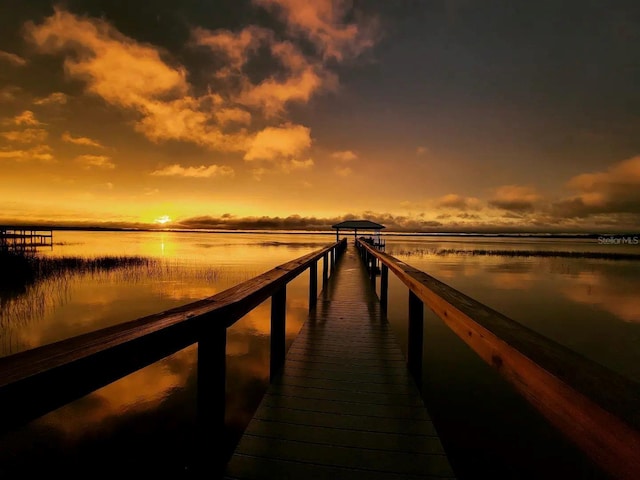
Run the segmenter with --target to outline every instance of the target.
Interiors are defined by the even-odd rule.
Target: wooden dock
[[[45,229],[34,227],[14,227],[0,226],[0,249],[9,250],[31,250],[40,247],[47,246],[52,247],[53,243],[53,231],[50,229]]]
[[[254,417],[249,424],[227,467],[226,478],[245,479],[302,478],[369,479],[454,478],[454,474],[401,351],[387,321],[381,313],[380,303],[368,279],[366,269],[353,246],[338,261],[335,275],[288,352],[283,369],[273,380]]]

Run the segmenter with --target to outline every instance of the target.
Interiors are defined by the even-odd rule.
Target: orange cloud
[[[103,155],[91,155],[87,154],[76,157],[75,161],[80,164],[86,169],[90,169],[94,167],[104,169],[114,169],[116,165],[112,161],[110,157]]]
[[[489,202],[490,205],[494,207],[506,210],[521,211],[532,210],[534,203],[541,198],[534,188],[526,186],[512,185],[506,185],[497,188],[493,197]]]
[[[111,104],[136,111],[141,116],[135,128],[152,140],[159,141],[172,139],[193,142],[207,147],[230,151],[242,151],[246,141],[243,135],[229,138],[215,125],[211,125],[211,115],[204,109],[216,102],[213,95],[205,95],[197,98],[189,95],[190,86],[186,80],[186,70],[180,66],[171,66],[163,60],[164,53],[159,49],[136,41],[122,34],[103,20],[82,18],[57,8],[54,14],[39,25],[29,22],[25,28],[27,37],[40,51],[51,54],[67,53],[64,64],[67,75],[84,81],[88,92],[95,94]]]
[[[418,146],[416,149],[416,155],[420,156],[425,154],[429,151],[428,150],[426,147],[422,146]]]
[[[269,30],[255,26],[247,26],[237,33],[224,29],[213,31],[198,27],[192,31],[192,37],[195,44],[208,47],[213,51],[224,55],[226,62],[217,75],[221,77],[233,74],[240,74],[242,67],[246,64],[249,59],[251,54],[257,52],[260,46],[269,43],[273,40],[273,33]]]
[[[114,104],[130,107],[142,106],[152,99],[165,95],[185,95],[188,89],[183,68],[172,68],[162,60],[160,51],[153,47],[140,44],[120,33],[105,21],[84,19],[57,8],[53,15],[37,26],[31,22],[26,23],[26,31],[29,39],[44,53],[57,53],[61,51],[72,51],[74,56],[67,56],[64,63],[65,69],[70,76],[85,79],[88,90]]]
[[[193,143],[209,149],[243,154],[245,161],[272,161],[286,171],[310,167],[314,163],[307,153],[311,143],[309,128],[288,123],[269,127],[269,120],[275,118],[282,123],[286,106],[292,102],[306,103],[316,92],[336,88],[337,78],[325,65],[327,59],[341,60],[360,53],[371,42],[357,23],[344,23],[343,18],[348,14],[345,3],[334,7],[330,2],[258,2],[269,9],[279,4],[293,35],[304,31],[307,39],[320,46],[322,56],[300,48],[293,41],[262,27],[248,26],[239,31],[194,29],[192,33],[192,46],[207,47],[221,61],[212,83],[214,90],[198,96],[188,82],[186,69],[168,57],[167,53],[152,45],[144,44],[124,35],[104,20],[77,16],[59,8],[39,25],[29,21],[25,26],[25,36],[40,52],[63,55],[66,76],[85,82],[86,91],[99,97],[109,104],[129,110],[137,114],[135,129],[154,142],[173,140]],[[256,54],[263,60],[265,51],[269,54],[267,60],[272,63],[261,78],[249,77],[245,68]],[[68,134],[62,139],[68,142],[90,146],[93,140]],[[261,131],[250,130],[254,115],[261,115],[267,122]],[[37,104],[60,103],[67,98],[53,93]],[[293,12],[294,7],[303,8],[303,12]],[[196,172],[188,168],[179,174]]]
[[[277,161],[288,158],[295,157],[307,150],[311,145],[310,129],[301,125],[284,124],[278,127],[268,127],[259,132],[253,139],[246,154],[244,156],[244,160],[249,161],[263,160],[272,161]]]
[[[0,159],[12,159],[18,161],[28,161],[32,160],[44,162],[51,162],[55,160],[51,152],[51,148],[46,145],[42,145],[26,150],[18,150],[4,151],[0,150]]]
[[[0,102],[6,103],[15,101],[19,95],[22,90],[20,87],[12,85],[8,85],[0,88]]]
[[[336,83],[335,78],[332,74],[324,70],[319,64],[315,64],[308,60],[300,50],[292,42],[273,42],[271,46],[271,52],[274,57],[282,66],[287,74],[283,76],[272,76],[265,79],[256,85],[246,83],[239,97],[238,101],[244,104],[260,108],[269,116],[277,115],[283,111],[285,105],[290,102],[299,102],[304,103],[308,102],[312,95],[323,88],[333,89]]]
[[[54,104],[62,105],[67,103],[68,97],[67,95],[61,92],[54,92],[47,96],[36,100],[33,103],[36,105],[56,105]]]
[[[367,23],[345,23],[344,19],[349,14],[351,2],[343,0],[254,0],[255,4],[276,12],[286,23],[291,33],[301,35],[309,39],[317,48],[323,59],[340,61],[357,56],[374,45],[376,32],[375,22],[371,21]]]
[[[603,172],[587,173],[578,175],[569,180],[567,186],[572,189],[587,192],[602,192],[616,187],[622,185],[631,185],[635,186],[640,185],[640,155],[639,155],[618,163],[610,167],[607,171]]]
[[[68,132],[64,132],[60,138],[65,142],[83,146],[86,146],[100,148],[105,148],[100,143],[87,137],[74,137]]]
[[[223,126],[230,124],[245,125],[249,125],[252,119],[250,113],[245,110],[238,108],[224,108],[215,112],[215,117],[219,124]]]
[[[34,113],[30,110],[26,110],[19,114],[14,117],[9,121],[4,122],[15,125],[22,126],[36,127],[44,124],[38,120]]]
[[[16,54],[0,50],[0,61],[3,61],[19,67],[25,66],[29,62],[25,59]]]
[[[350,150],[346,150],[344,151],[337,151],[332,153],[331,156],[333,158],[342,161],[347,162],[355,160],[359,157],[358,156],[357,154]]]
[[[187,96],[180,99],[162,102],[158,101],[150,102],[145,106],[145,116],[136,124],[136,129],[152,140],[158,142],[171,139],[189,142],[205,147],[228,152],[244,152],[250,139],[247,132],[243,130],[234,133],[224,132],[217,126],[211,123],[211,113],[202,110],[202,105],[207,99]]]
[[[457,194],[448,194],[443,196],[436,200],[436,206],[443,208],[449,208],[463,210],[471,209],[472,210],[477,210],[481,208],[480,200],[474,197],[464,197]]]
[[[17,130],[13,131],[1,132],[0,135],[9,141],[13,142],[24,143],[24,144],[31,143],[42,142],[47,138],[48,134],[47,130],[36,128],[28,128],[24,130]]]
[[[640,213],[640,155],[614,164],[607,171],[580,174],[570,179],[567,183],[567,187],[578,192],[577,196],[560,201],[553,205],[553,211],[558,215],[570,217],[583,217],[600,213],[631,213],[636,214]]]
[[[234,171],[231,167],[212,164],[208,166],[190,167],[184,167],[178,164],[174,164],[154,171],[150,175],[157,176],[176,176],[196,178],[207,178],[223,176],[234,176]]]
[[[333,75],[324,71],[321,64],[306,57],[299,48],[289,41],[276,40],[272,31],[253,26],[248,26],[238,32],[223,30],[210,31],[202,28],[195,29],[192,34],[194,43],[208,48],[215,54],[221,55],[226,62],[216,73],[216,77],[227,82],[229,88],[227,93],[230,100],[234,103],[258,109],[269,118],[282,113],[289,102],[307,102],[313,94],[322,88],[331,88],[336,84]],[[263,62],[265,50],[271,55],[270,59],[278,71],[254,83],[242,69],[259,53]]]
[[[43,124],[35,118],[35,114],[31,111],[27,110],[13,118],[12,123],[19,126],[38,126]]]
[[[304,169],[310,168],[314,165],[314,161],[309,158],[304,160],[300,160],[292,159],[284,165],[285,172],[286,171]]]

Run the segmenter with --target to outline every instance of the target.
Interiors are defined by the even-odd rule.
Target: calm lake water
[[[40,250],[40,256],[142,256],[156,260],[151,264],[114,270],[63,275],[27,287],[25,292],[0,292],[0,357],[202,299],[334,241],[334,234],[137,232],[89,232],[55,231],[53,248]],[[640,383],[640,260],[631,260],[509,255],[507,251],[602,252],[640,254],[640,245],[603,245],[595,239],[561,239],[386,236],[387,252],[558,342]],[[194,458],[196,346],[189,347],[66,406],[0,438],[0,479],[56,472],[78,477],[94,470],[157,473],[189,476]],[[600,474],[534,412],[430,312],[425,313],[423,394],[459,478],[601,478]],[[227,404],[225,446],[230,451],[256,408],[269,380],[269,300],[231,327],[227,336]],[[287,289],[287,341],[292,342],[308,313],[308,272],[291,282]],[[406,341],[407,289],[391,275],[389,318],[404,348]]]

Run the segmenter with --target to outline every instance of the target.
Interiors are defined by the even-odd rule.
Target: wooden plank
[[[315,376],[304,377],[287,375],[278,382],[282,385],[290,386],[307,387],[310,379],[313,379],[313,384],[315,388],[331,390],[348,391],[356,391],[359,393],[369,393],[388,394],[390,387],[388,383],[384,382],[372,383],[365,381],[359,381],[358,375],[353,375],[353,380],[337,380]],[[415,386],[407,382],[406,384],[393,383],[394,394],[413,395]]]
[[[401,408],[408,406],[422,406],[423,404],[419,399],[412,395],[387,393],[383,394],[377,393],[368,393],[365,397],[364,392],[343,390],[328,389],[309,387],[305,387],[285,385],[274,386],[271,390],[272,394],[282,396],[306,398],[332,400],[341,400],[350,402],[371,404],[390,405],[395,405]]]
[[[406,406],[399,410],[396,405],[384,405],[369,403],[362,403],[350,402],[342,400],[325,400],[296,397],[290,397],[273,395],[265,398],[265,406],[273,408],[288,408],[300,411],[317,412],[322,412],[357,416],[423,420],[428,421],[429,419],[425,409],[422,405]]]
[[[421,453],[445,453],[439,438],[435,435],[431,436],[425,435],[410,435],[404,432],[395,434],[352,430],[323,427],[315,427],[311,429],[304,425],[255,419],[246,430],[247,434],[269,438],[286,438],[304,442],[365,448],[376,450],[388,450]]]
[[[387,451],[383,454],[378,450],[303,442],[279,438],[271,438],[267,441],[260,437],[255,437],[251,435],[244,435],[235,452],[242,454],[315,464],[389,473],[417,475],[422,475],[426,472],[436,476],[443,477],[452,476],[452,472],[447,459],[445,455],[398,451]]]
[[[386,384],[395,383],[403,385],[410,381],[408,376],[399,375],[395,373],[390,375],[379,374],[374,372],[365,372],[367,371],[354,372],[346,371],[342,368],[328,371],[324,368],[315,368],[312,366],[301,366],[291,361],[286,370],[286,375],[292,377],[298,377],[327,379],[347,381],[351,381],[357,374],[358,381],[367,382],[372,384],[379,383],[384,383]]]
[[[360,247],[374,255],[385,265],[487,363],[492,366],[553,424],[607,472],[617,479],[640,479],[640,385],[558,344],[454,289],[423,272],[391,256],[360,243]]]
[[[388,324],[384,319],[366,272],[355,251],[350,250],[338,262],[336,270],[316,307],[289,349],[281,375],[274,379],[230,460],[226,472],[228,478],[248,479],[253,478],[454,478],[453,472],[414,381],[407,371],[406,361]]]
[[[256,457],[242,454],[238,454],[229,466],[224,479],[264,480],[287,479],[322,480],[433,480],[445,478],[433,475],[406,475],[387,472],[380,472],[314,464],[261,457]]]

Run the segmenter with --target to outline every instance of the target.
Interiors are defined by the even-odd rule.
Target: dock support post
[[[285,355],[285,331],[286,309],[286,284],[272,295],[271,302],[271,324],[270,347],[270,380],[272,381],[281,368],[284,363]]]
[[[312,262],[309,269],[310,271],[309,294],[309,310],[316,306],[317,300],[317,260]]]
[[[326,286],[328,279],[328,255],[326,252],[323,258],[323,265],[322,282],[322,286],[323,292],[326,288]]]
[[[423,343],[423,321],[424,305],[418,296],[410,290],[409,295],[408,355],[407,356],[408,369],[412,374],[417,385],[421,387],[422,379],[422,365]]]
[[[202,471],[221,471],[224,465],[222,450],[216,444],[225,431],[226,383],[226,328],[217,326],[207,326],[202,333],[198,341],[197,364],[197,408],[198,428],[197,432],[199,449],[196,468]],[[219,452],[219,456],[215,454],[211,452]]]
[[[381,264],[381,271],[380,294],[380,298],[381,310],[384,315],[388,314],[387,313],[388,299],[388,268],[385,264]]]

